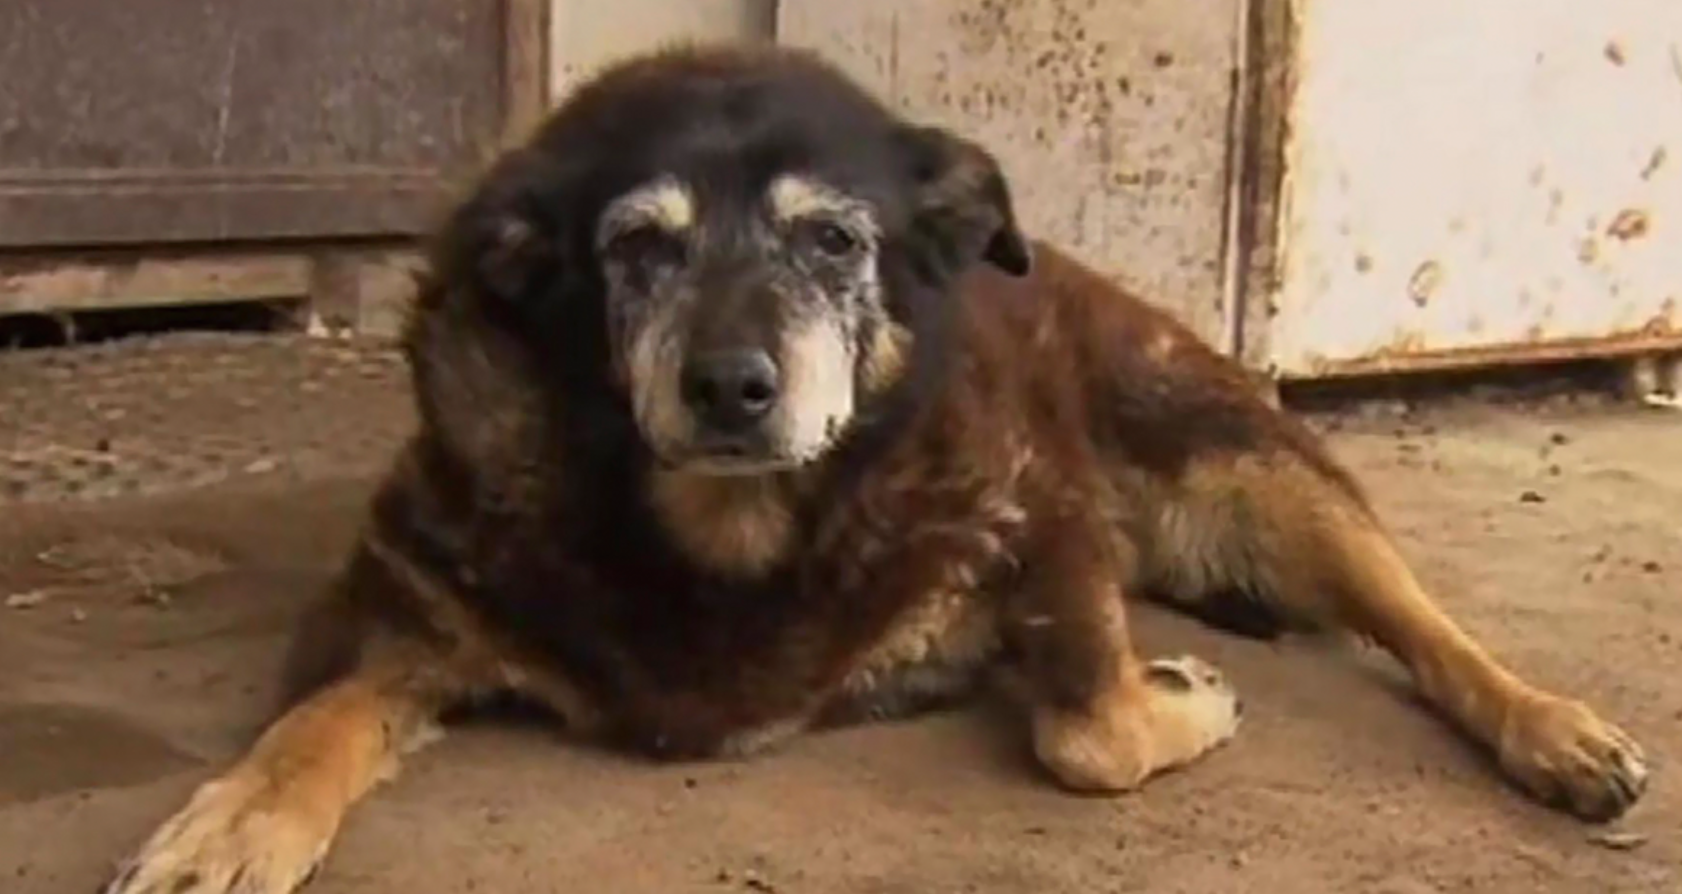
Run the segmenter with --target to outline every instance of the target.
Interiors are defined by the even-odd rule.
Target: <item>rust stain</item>
[[[1578,244],[1577,257],[1580,262],[1585,265],[1593,264],[1599,258],[1599,241],[1591,235],[1583,238]]]
[[[1659,352],[1672,352],[1682,349],[1682,331],[1668,321],[1654,320],[1637,329],[1618,331],[1595,337],[1547,339],[1539,327],[1531,327],[1524,343],[1505,343],[1473,347],[1412,351],[1389,346],[1362,357],[1337,360],[1318,355],[1304,357],[1307,374],[1280,369],[1280,376],[1287,379],[1344,378],[1412,372],[1438,371],[1579,359],[1604,359]],[[1397,344],[1406,347],[1407,337],[1403,336]]]
[[[1421,353],[1426,350],[1427,340],[1422,332],[1411,330],[1398,330],[1388,344],[1377,353],[1393,356],[1409,355]]]
[[[1650,218],[1646,211],[1638,209],[1624,209],[1618,213],[1607,227],[1607,235],[1621,241],[1629,241],[1647,236],[1650,228]]]
[[[1408,289],[1409,296],[1416,306],[1424,307],[1440,286],[1443,278],[1443,269],[1437,261],[1428,260],[1416,267],[1409,280]]]
[[[1668,156],[1668,149],[1663,145],[1656,146],[1640,174],[1642,180],[1649,180],[1666,163]]]
[[[1611,40],[1605,45],[1604,52],[1606,58],[1613,64],[1617,66],[1623,66],[1627,60],[1623,49],[1620,43],[1616,40]]]

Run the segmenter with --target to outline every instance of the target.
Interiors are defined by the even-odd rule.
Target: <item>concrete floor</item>
[[[1682,718],[1682,414],[1557,400],[1516,404],[1460,401],[1416,411],[1341,413],[1315,419],[1370,488],[1426,580],[1455,615],[1523,674],[1590,699],[1642,739],[1660,764],[1653,790],[1612,839],[1518,797],[1478,756],[1412,703],[1386,663],[1362,656],[1228,639],[1176,617],[1140,608],[1140,635],[1151,652],[1195,651],[1226,668],[1247,698],[1246,724],[1235,743],[1197,766],[1118,800],[1071,798],[1051,788],[1030,769],[1018,729],[986,709],[809,737],[778,754],[741,764],[652,766],[576,747],[544,727],[479,725],[455,731],[355,812],[315,889],[323,894],[396,891],[1161,892],[1653,892],[1682,890],[1682,793],[1668,770]],[[21,894],[93,891],[109,867],[253,734],[269,706],[270,682],[290,620],[331,571],[354,531],[367,485],[409,420],[397,365],[383,351],[317,343],[200,339],[74,352],[0,356],[0,615],[0,890]]]

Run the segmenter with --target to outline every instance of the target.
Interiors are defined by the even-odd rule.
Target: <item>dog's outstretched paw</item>
[[[276,799],[275,789],[258,780],[235,774],[202,786],[182,810],[161,826],[105,887],[102,894],[291,894],[309,881],[321,863],[333,830],[310,815],[299,802]]]
[[[1535,694],[1511,708],[1499,741],[1499,761],[1505,771],[1540,800],[1561,807],[1585,820],[1602,822],[1617,818],[1639,799],[1646,788],[1649,772],[1647,760],[1640,746],[1625,732],[1605,721],[1580,702],[1546,694]]]

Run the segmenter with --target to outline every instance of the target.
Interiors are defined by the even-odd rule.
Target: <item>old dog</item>
[[[1257,397],[1245,373],[1172,319],[1019,228],[1007,179],[984,148],[948,130],[904,121],[818,57],[797,50],[686,47],[616,64],[574,92],[526,142],[500,156],[440,228],[404,340],[421,422],[373,500],[364,530],[333,590],[300,631],[290,664],[293,699],[253,746],[152,835],[109,885],[111,894],[281,894],[308,880],[347,813],[448,710],[511,693],[550,709],[581,736],[672,759],[749,755],[816,725],[904,714],[954,700],[996,677],[1019,706],[1034,756],[1060,784],[1079,791],[1126,792],[1227,742],[1240,725],[1240,700],[1220,671],[1193,657],[1143,657],[1128,639],[1127,598],[1154,597],[1247,632],[1346,631],[1378,644],[1406,666],[1421,693],[1529,793],[1591,821],[1616,817],[1641,795],[1648,771],[1638,744],[1583,703],[1525,682],[1454,624],[1421,588],[1356,483],[1306,428]]]

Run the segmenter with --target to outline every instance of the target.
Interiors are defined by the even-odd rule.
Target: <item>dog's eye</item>
[[[807,240],[819,251],[828,256],[838,258],[851,255],[859,246],[859,239],[846,227],[830,221],[812,221],[805,227]]]
[[[608,259],[625,265],[648,266],[652,265],[679,266],[686,258],[687,249],[683,241],[671,232],[653,225],[646,225],[632,228],[619,233],[610,238],[604,248],[604,252]]]

